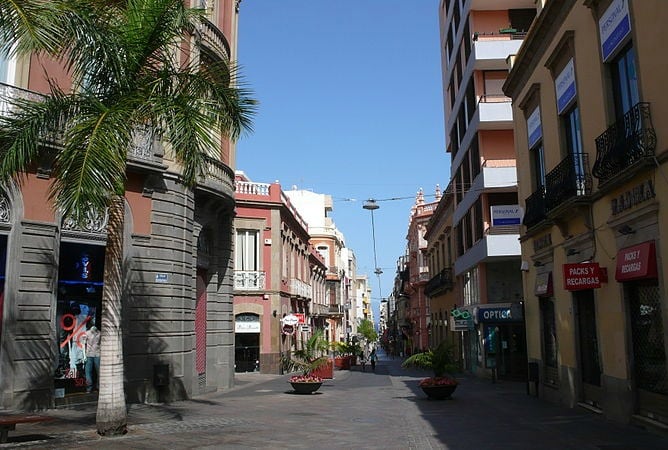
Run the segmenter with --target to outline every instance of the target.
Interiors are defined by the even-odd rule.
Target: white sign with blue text
[[[521,225],[523,209],[518,205],[495,205],[491,207],[492,226],[513,225]]]
[[[558,76],[555,81],[555,86],[557,98],[558,113],[561,114],[576,96],[576,90],[574,68],[574,63],[572,57]]]
[[[542,130],[540,112],[540,107],[536,107],[527,120],[528,138],[528,143],[530,149],[542,138]]]
[[[614,0],[599,20],[599,27],[601,46],[603,61],[606,62],[630,33],[631,29],[631,24],[627,0]]]

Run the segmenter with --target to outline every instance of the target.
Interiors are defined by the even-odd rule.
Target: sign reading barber
[[[601,269],[598,263],[579,263],[575,264],[563,264],[564,289],[571,291],[583,290],[600,288],[602,279],[601,273]]]

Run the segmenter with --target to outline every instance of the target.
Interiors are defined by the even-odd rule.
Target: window
[[[621,117],[640,101],[639,99],[638,82],[635,64],[635,51],[633,46],[629,44],[611,63],[613,86],[613,95],[615,103],[615,114],[617,118]]]
[[[505,95],[502,88],[507,78],[508,72],[507,70],[505,71],[483,71],[484,85],[484,97],[486,102],[493,102],[506,101],[510,100]]]
[[[533,170],[533,179],[535,186],[535,191],[541,190],[545,185],[545,164],[544,149],[542,141],[535,146],[530,150],[531,165]]]
[[[570,157],[572,157],[574,176],[577,191],[576,195],[585,195],[585,167],[583,149],[582,144],[581,131],[578,106],[574,104],[563,116],[566,139],[566,146]]]
[[[329,247],[325,245],[318,245],[317,248],[318,253],[322,256],[324,260],[327,267],[329,267],[330,266],[329,261]]]
[[[236,238],[235,259],[235,270],[240,271],[259,271],[259,230],[238,230]]]
[[[0,55],[0,82],[5,83],[7,83],[8,79],[8,70],[9,62],[4,56]]]

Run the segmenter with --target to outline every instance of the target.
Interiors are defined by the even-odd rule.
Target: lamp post
[[[373,247],[374,263],[375,268],[374,272],[378,278],[379,290],[379,297],[382,298],[382,291],[381,287],[380,276],[383,272],[378,266],[377,260],[376,243],[375,234],[374,211],[380,208],[375,199],[369,199],[363,204],[363,209],[371,211],[372,238]]]

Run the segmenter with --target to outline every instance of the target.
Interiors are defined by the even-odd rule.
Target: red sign
[[[576,264],[563,264],[564,289],[571,291],[601,288],[602,276],[602,272],[598,263],[578,263]]]
[[[298,324],[305,324],[305,314],[303,313],[293,313],[294,315],[298,317]]]
[[[622,249],[617,253],[615,279],[618,281],[626,281],[650,278],[657,278],[657,269],[655,247],[655,241],[649,241],[644,243]]]

